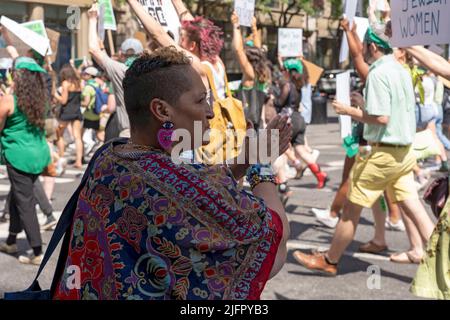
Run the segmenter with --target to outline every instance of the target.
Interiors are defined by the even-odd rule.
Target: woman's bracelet
[[[249,183],[252,190],[259,184],[262,183],[272,183],[276,185],[275,177],[271,167],[271,165],[267,165],[257,164],[256,165],[252,165],[247,171],[246,178]]]

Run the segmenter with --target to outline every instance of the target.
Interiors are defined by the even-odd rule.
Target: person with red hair
[[[184,51],[186,55],[192,59],[192,65],[196,71],[200,74],[205,86],[209,87],[208,78],[208,73],[211,71],[216,89],[220,98],[225,98],[225,76],[226,78],[225,66],[219,56],[224,44],[222,37],[223,33],[212,21],[202,17],[198,17],[194,18],[187,9],[182,1],[176,0],[172,0],[182,23],[179,44],[175,42],[155,19],[145,11],[144,7],[136,0],[126,0],[135,13],[152,39],[161,47],[173,46],[180,50]]]

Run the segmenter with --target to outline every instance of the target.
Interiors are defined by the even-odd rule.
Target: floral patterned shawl
[[[63,274],[57,285],[54,296],[57,299],[258,299],[268,279],[282,235],[282,224],[278,215],[266,207],[263,201],[240,188],[226,166],[177,165],[172,162],[169,156],[155,151],[149,151],[125,154],[116,150],[121,147],[116,143],[105,150],[95,163],[88,180],[80,195],[73,222],[66,267],[73,265],[80,267],[80,288],[70,285],[70,275]]]

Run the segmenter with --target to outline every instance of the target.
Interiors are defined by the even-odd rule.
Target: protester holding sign
[[[268,66],[268,60],[264,52],[260,49],[248,44],[244,45],[240,28],[239,18],[235,11],[231,18],[233,25],[233,39],[232,46],[243,74],[241,85],[239,89],[239,96],[243,103],[247,120],[252,122],[253,126],[257,129],[264,123],[262,120],[262,114],[264,114],[264,106],[269,87],[271,83],[271,72]]]
[[[137,56],[143,52],[143,46],[139,40],[132,38],[126,39],[122,44],[119,59],[121,61],[116,61],[109,56],[104,49],[100,48],[97,31],[98,13],[98,7],[94,4],[89,11],[89,46],[90,52],[95,61],[101,66],[108,76],[113,85],[114,91],[116,98],[116,108],[115,112],[111,114],[105,129],[106,133],[105,140],[107,141],[116,137],[127,137],[130,135],[129,128],[129,122],[124,103],[123,94],[122,81],[128,68]]]
[[[414,222],[418,228],[423,241],[428,241],[433,229],[433,224],[426,211],[419,199],[414,183],[413,169],[416,164],[416,160],[411,147],[415,133],[415,116],[414,112],[415,100],[414,91],[410,75],[393,57],[389,45],[384,41],[372,30],[368,29],[364,42],[363,54],[367,63],[371,64],[365,90],[366,100],[364,110],[353,108],[337,102],[332,103],[338,114],[344,114],[352,116],[355,120],[366,123],[364,137],[371,147],[366,154],[360,154],[352,170],[347,204],[338,225],[329,252],[312,255],[308,255],[296,250],[294,256],[299,263],[309,269],[323,272],[330,275],[336,275],[338,262],[346,248],[352,240],[357,227],[362,209],[372,207],[382,193],[386,190],[394,200]],[[422,253],[408,252],[407,257],[413,261],[422,257],[414,255]]]

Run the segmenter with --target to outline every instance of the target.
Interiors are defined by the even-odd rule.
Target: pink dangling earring
[[[174,132],[173,128],[174,124],[170,121],[166,121],[158,132],[158,141],[160,145],[163,149],[167,151],[172,145],[172,136]]]

